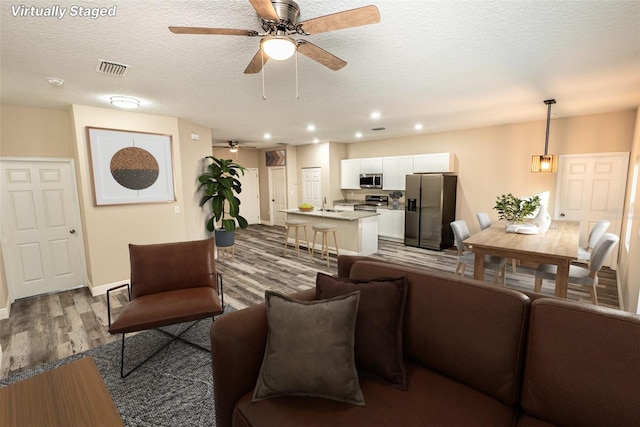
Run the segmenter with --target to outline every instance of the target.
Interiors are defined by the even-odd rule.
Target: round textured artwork
[[[143,149],[135,147],[127,147],[116,152],[112,158],[110,164],[110,170],[113,177],[118,183],[124,187],[134,190],[140,190],[148,188],[155,183],[159,175],[159,166],[153,155],[147,151]]]

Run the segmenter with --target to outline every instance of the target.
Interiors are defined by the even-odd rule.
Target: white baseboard
[[[124,281],[115,282],[108,284],[92,287],[91,288],[90,287],[92,296],[96,296],[106,294],[107,290],[114,287],[125,284],[129,283],[129,280],[122,280]]]
[[[5,308],[0,308],[0,320],[9,318],[10,310],[10,306]]]

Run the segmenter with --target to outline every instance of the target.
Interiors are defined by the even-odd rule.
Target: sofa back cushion
[[[532,302],[529,334],[521,404],[525,413],[553,424],[567,426],[626,426],[637,425],[640,420],[640,317],[620,311],[584,304],[552,299],[540,299]]]
[[[407,275],[408,289],[403,336],[405,356],[427,367],[483,392],[509,405],[517,403],[519,398],[520,382],[529,305],[529,297],[519,292],[431,271],[384,262],[360,261],[353,264],[350,273],[351,280],[370,280],[380,277]]]

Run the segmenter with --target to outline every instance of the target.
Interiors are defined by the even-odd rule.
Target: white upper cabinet
[[[375,157],[373,158],[360,158],[360,174],[366,174],[383,173],[383,157]]]
[[[414,173],[438,173],[455,172],[455,156],[451,153],[434,153],[430,154],[350,159],[341,159],[341,189],[360,189],[359,180],[359,174],[383,173],[383,190],[405,190],[406,175]]]
[[[341,189],[360,189],[360,185],[359,177],[360,173],[361,159],[342,159],[341,162]]]
[[[409,155],[407,156],[401,156],[383,157],[383,190],[399,190],[404,191],[406,183],[406,175],[413,173],[414,163],[414,156]]]
[[[434,173],[455,172],[454,155],[450,153],[434,153],[430,154],[414,155],[414,164],[413,169],[414,173]]]

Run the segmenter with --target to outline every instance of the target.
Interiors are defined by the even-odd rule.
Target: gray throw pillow
[[[365,405],[355,365],[354,347],[356,319],[360,295],[359,291],[326,300],[301,301],[270,291],[265,291],[265,299],[268,321],[268,334],[265,352],[260,372],[253,396],[253,401],[280,396],[310,396],[340,401],[362,406]]]

